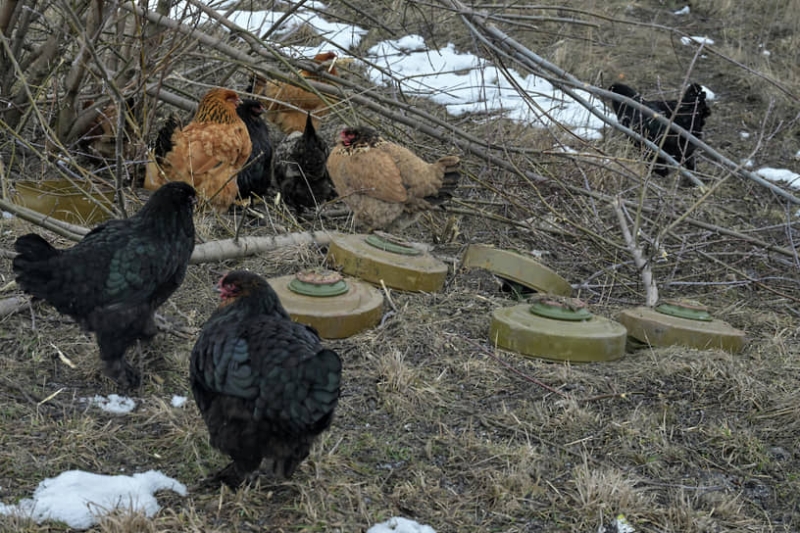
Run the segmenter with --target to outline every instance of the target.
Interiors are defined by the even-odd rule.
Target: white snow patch
[[[316,33],[324,38],[324,42],[316,47],[298,47],[287,51],[294,57],[312,57],[319,53],[340,47],[345,50],[357,46],[368,30],[352,25],[328,21],[311,9],[324,10],[327,6],[323,2],[312,1],[288,16],[274,32],[274,37],[282,37],[305,25],[313,29]],[[237,11],[228,14],[227,20],[256,35],[261,35],[271,28],[285,13],[281,11],[264,10],[252,11]],[[187,24],[200,23],[217,23],[196,7],[181,0],[172,8],[171,18],[182,20]],[[227,12],[225,4],[212,7],[222,16]],[[292,2],[280,2],[288,6]],[[225,30],[224,25],[217,25]]]
[[[445,106],[450,114],[458,116],[468,113],[500,113],[510,119],[541,127],[547,127],[557,120],[585,138],[595,139],[600,137],[603,123],[577,102],[554,87],[544,79],[529,75],[524,77],[513,69],[508,71],[513,83],[495,66],[488,61],[468,53],[458,53],[452,43],[438,50],[427,50],[423,37],[416,35],[409,35],[397,40],[384,41],[369,49],[366,58],[378,67],[368,69],[369,78],[376,84],[393,85],[398,83],[406,94],[427,98]],[[578,96],[588,101],[593,99],[586,91],[575,90]],[[519,93],[514,84],[519,86],[526,97]],[[597,101],[596,106],[602,110],[602,105]],[[533,100],[533,105],[529,105],[527,99]]]
[[[301,54],[307,56],[313,56],[318,53],[340,47],[345,50],[358,45],[368,30],[352,25],[328,21],[311,11],[300,9],[286,18],[274,33],[275,37],[284,36],[303,26],[309,26],[316,33],[324,38],[326,42],[316,47],[303,47],[296,50]],[[284,15],[282,11],[235,11],[227,18],[232,22],[245,29],[255,34],[260,34],[270,29]]]
[[[401,517],[393,517],[385,522],[380,523],[373,526],[367,530],[367,533],[436,533],[436,531],[431,527],[427,525],[422,525],[412,520]]]
[[[174,395],[171,400],[171,405],[174,407],[178,408],[183,407],[187,400],[187,397],[185,396]]]
[[[746,139],[750,138],[751,134],[750,133],[745,131],[741,131],[739,134],[741,139]]]
[[[88,401],[93,404],[98,406],[104,411],[116,414],[126,414],[130,412],[136,407],[136,403],[133,399],[115,394],[111,394],[107,397],[97,395],[92,398],[85,398],[84,401]]]
[[[685,45],[697,44],[714,45],[714,41],[708,37],[694,36],[689,37],[685,36],[681,38],[681,43]]]
[[[787,169],[780,169],[767,167],[763,167],[755,171],[755,173],[766,179],[774,182],[781,181],[792,187],[796,188],[800,187],[800,175]]]
[[[87,529],[98,523],[97,517],[116,509],[125,509],[151,517],[161,509],[154,495],[156,491],[167,489],[184,496],[188,493],[184,485],[158,471],[153,470],[128,476],[121,475],[115,476],[100,475],[78,470],[70,470],[62,473],[54,478],[48,478],[41,482],[35,491],[32,499],[23,499],[16,505],[8,505],[0,503],[0,514],[31,518],[39,523],[49,520],[62,521],[72,528]]]
[[[674,12],[673,11],[673,15],[679,16],[683,15],[687,15],[690,14],[690,7],[691,6],[687,5],[682,8],[681,9]]]

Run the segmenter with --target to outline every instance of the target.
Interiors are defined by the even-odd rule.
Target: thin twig
[[[624,239],[633,258],[634,263],[641,273],[642,281],[645,288],[645,305],[649,307],[655,306],[658,301],[658,291],[649,262],[644,257],[640,248],[636,243],[628,227],[620,199],[615,199],[612,205],[617,216],[621,231]]]

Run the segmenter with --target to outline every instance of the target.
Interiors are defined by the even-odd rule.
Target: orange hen
[[[265,97],[266,119],[278,126],[287,135],[295,131],[304,132],[307,114],[311,112],[314,128],[318,131],[320,118],[329,112],[329,106],[314,93],[284,82],[267,80],[257,74],[253,82],[252,93]],[[316,63],[323,64],[330,61],[327,71],[330,75],[339,76],[335,66],[336,53],[332,52],[324,52],[316,55],[313,59]],[[308,80],[319,81],[319,77],[312,72],[302,69],[299,74]]]
[[[193,120],[185,127],[181,128],[173,118],[159,132],[153,152],[155,160],[148,163],[144,188],[155,190],[166,182],[179,181],[189,183],[219,211],[225,211],[233,204],[238,192],[236,176],[248,159],[252,149],[251,141],[245,124],[236,112],[236,107],[242,102],[236,92],[228,89],[216,88],[206,93],[201,100]]]
[[[427,163],[406,148],[385,140],[373,129],[367,127],[345,128],[341,133],[340,140],[331,152],[327,161],[327,168],[338,194],[353,211],[356,223],[371,229],[402,229],[415,219],[419,212],[436,207],[450,198],[458,184],[460,173],[458,168],[460,161],[457,156],[446,156],[433,163]]]

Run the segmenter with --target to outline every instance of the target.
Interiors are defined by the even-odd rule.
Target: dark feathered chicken
[[[96,227],[71,249],[57,250],[37,234],[27,234],[16,240],[15,247],[19,254],[12,260],[17,283],[24,291],[51,304],[61,313],[71,316],[85,329],[96,334],[101,358],[105,364],[104,373],[126,387],[139,385],[139,374],[123,359],[127,348],[140,339],[152,338],[156,332],[154,313],[182,283],[194,245],[193,207],[196,201],[195,190],[186,183],[174,182],[165,185],[154,193],[144,207],[132,217],[124,220],[111,220]]]
[[[221,296],[220,306],[206,322],[191,354],[190,378],[193,395],[208,428],[212,446],[229,455],[234,461],[215,477],[231,486],[238,485],[266,459],[270,460],[273,473],[288,478],[306,457],[315,438],[330,426],[338,400],[342,368],[338,354],[321,346],[319,337],[313,329],[292,321],[269,284],[257,274],[236,270],[222,278],[218,286]]]
[[[246,125],[252,145],[252,152],[245,166],[237,176],[237,182],[240,197],[244,199],[254,195],[264,197],[271,184],[272,150],[268,127],[261,117],[264,112],[264,107],[258,100],[246,99],[237,108],[237,113]]]
[[[309,113],[304,131],[291,133],[277,147],[275,153],[275,178],[283,200],[287,205],[296,209],[306,208],[313,209],[335,196],[333,185],[326,167],[326,162],[329,151],[327,145],[316,133]]]
[[[706,102],[706,93],[700,85],[695,83],[689,86],[680,101],[672,100],[668,101],[646,100],[632,88],[623,84],[615,83],[608,89],[612,92],[630,98],[642,104],[690,132],[697,138],[701,138],[706,118],[711,114]],[[644,116],[637,110],[616,101],[612,101],[613,108],[621,124],[635,131],[661,147],[667,153],[690,170],[694,171],[696,167],[694,153],[696,149],[688,140],[681,137],[678,133],[671,131],[667,132],[667,126],[654,118]],[[657,157],[654,170],[659,176],[666,176],[672,169],[662,157]],[[661,145],[665,132],[666,136]]]
[[[330,154],[327,165],[337,192],[352,210],[357,224],[365,226],[369,229],[402,229],[414,220],[419,212],[438,206],[449,199],[458,185],[460,177],[460,159],[456,156],[446,156],[433,163],[427,163],[406,148],[385,140],[374,129],[366,127],[350,127],[341,132],[339,141]]]

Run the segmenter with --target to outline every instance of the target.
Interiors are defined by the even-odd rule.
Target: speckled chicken
[[[124,359],[125,351],[138,340],[152,338],[156,333],[154,313],[182,283],[194,245],[193,207],[196,201],[195,191],[189,184],[177,182],[167,184],[155,192],[142,209],[128,219],[108,221],[96,227],[72,248],[61,250],[54,248],[38,234],[27,234],[16,240],[15,247],[18,254],[12,261],[17,283],[24,291],[51,304],[61,313],[71,316],[85,329],[96,334],[101,360],[105,363],[104,373],[125,387],[138,386],[140,376]]]
[[[254,195],[264,197],[270,187],[272,178],[272,164],[273,152],[268,127],[262,118],[264,107],[258,100],[246,99],[237,108],[237,113],[246,125],[252,146],[251,154],[246,164],[237,176],[237,183],[240,197],[245,199]]]
[[[297,210],[304,208],[314,209],[335,196],[334,187],[326,167],[329,150],[327,145],[317,133],[309,113],[304,131],[291,133],[277,147],[275,153],[275,179],[282,198],[287,205]]]
[[[327,168],[338,194],[353,211],[357,225],[365,226],[369,229],[401,229],[412,222],[415,214],[439,205],[448,200],[457,187],[460,176],[459,167],[460,159],[456,156],[446,156],[433,163],[427,163],[406,148],[385,140],[373,129],[366,127],[349,127],[341,131],[339,143],[332,149],[327,162]]]
[[[702,132],[706,119],[711,113],[706,101],[706,94],[701,85],[694,83],[689,86],[680,100],[661,101],[657,100],[645,100],[635,89],[620,83],[616,83],[610,86],[609,91],[635,100],[685,129],[698,138],[702,138]],[[695,146],[675,132],[667,131],[667,126],[654,118],[646,117],[639,111],[620,102],[612,101],[612,106],[621,124],[633,130],[662,148],[666,152],[689,170],[694,171],[696,167],[695,156]],[[662,177],[668,175],[673,168],[659,155],[654,166],[654,172]],[[661,142],[666,133],[666,138]]]
[[[339,399],[342,366],[339,355],[321,346],[319,337],[313,329],[292,321],[269,284],[258,275],[244,271],[233,271],[223,277],[218,285],[222,302],[205,324],[191,354],[190,378],[193,395],[209,431],[211,445],[231,457],[233,462],[216,475],[215,479],[236,487],[267,458],[275,475],[288,479],[308,454],[316,437],[330,426]]]
[[[246,126],[235,110],[241,101],[236,92],[221,87],[207,92],[201,100],[193,120],[182,129],[175,119],[169,119],[158,135],[153,153],[154,159],[147,164],[144,187],[153,190],[168,182],[181,181],[193,185],[199,194],[217,210],[223,212],[231,206],[237,197],[238,189],[235,176],[247,161],[253,147]]]

